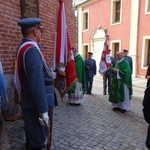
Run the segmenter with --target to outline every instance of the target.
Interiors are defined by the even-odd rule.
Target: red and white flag
[[[102,74],[106,71],[107,71],[107,68],[108,70],[111,64],[110,52],[109,49],[108,44],[109,36],[105,30],[105,40],[102,53],[101,56],[101,58],[99,66],[99,73]]]
[[[71,48],[70,42],[68,34],[66,22],[65,9],[63,0],[59,0],[60,4],[59,10],[58,13],[57,33],[56,44],[56,68],[57,76],[55,82],[55,86],[59,91],[62,98],[73,86],[74,86],[77,81],[77,79],[74,60],[73,54]]]

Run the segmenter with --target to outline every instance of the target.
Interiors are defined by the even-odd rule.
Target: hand
[[[39,123],[40,121],[41,126],[48,126],[49,124],[49,119],[48,112],[44,112],[46,113],[40,114],[39,119]]]
[[[113,69],[114,73],[118,73],[117,72],[118,69],[114,69],[114,71]]]
[[[150,80],[150,76],[147,76],[147,79]]]
[[[57,76],[57,73],[55,72],[53,72],[53,79],[55,80]]]

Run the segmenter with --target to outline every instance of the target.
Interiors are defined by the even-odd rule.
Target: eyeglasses
[[[42,26],[37,25],[34,27],[37,27],[41,32],[42,33],[43,33],[43,29]]]

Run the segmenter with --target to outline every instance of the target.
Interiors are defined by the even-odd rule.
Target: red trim
[[[27,49],[33,45],[34,44],[26,44],[26,45],[22,47],[19,51],[18,57],[17,60],[17,65],[18,71],[17,69],[18,73],[20,84],[22,84],[22,80],[21,71],[21,60],[24,53]]]

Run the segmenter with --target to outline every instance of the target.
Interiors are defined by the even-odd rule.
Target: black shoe
[[[68,103],[72,106],[74,106],[74,103]]]
[[[86,92],[86,94],[91,94],[91,92]]]
[[[80,103],[76,104],[76,103],[73,105],[78,106],[80,105]]]
[[[127,111],[125,109],[121,109],[120,111],[121,113],[125,113]]]
[[[113,110],[116,111],[120,111],[121,109],[117,107],[114,107]]]

